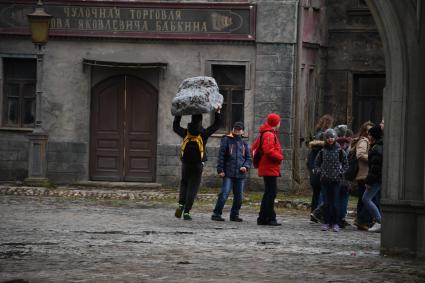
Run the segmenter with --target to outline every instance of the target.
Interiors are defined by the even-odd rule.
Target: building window
[[[29,128],[34,127],[35,119],[36,95],[36,59],[18,58],[3,58],[3,75],[4,79],[3,88],[3,126],[8,127]]]
[[[217,82],[220,92],[223,95],[224,99],[221,112],[223,117],[222,121],[221,130],[226,131],[230,131],[234,122],[239,121],[245,122],[244,121],[245,86],[245,74],[246,70],[244,65],[212,65],[212,75]]]

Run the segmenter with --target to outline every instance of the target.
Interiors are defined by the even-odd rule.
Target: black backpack
[[[204,155],[203,139],[202,139],[201,135],[192,135],[187,132],[187,134],[183,141],[181,148],[181,158],[184,162],[191,163],[198,163],[203,161]]]
[[[348,168],[344,175],[345,179],[349,181],[354,181],[357,175],[359,169],[358,160],[356,155],[356,151],[355,149],[350,151],[347,157],[348,163]]]

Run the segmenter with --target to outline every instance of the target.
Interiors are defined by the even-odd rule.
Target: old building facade
[[[53,16],[50,27],[50,38],[40,55],[31,42],[26,15],[34,10],[33,1],[1,1],[2,18],[0,31],[1,37],[0,53],[2,65],[1,98],[2,102],[0,176],[1,180],[22,180],[27,177],[31,152],[28,145],[28,135],[33,132],[36,122],[41,122],[41,128],[48,137],[46,149],[46,176],[51,182],[70,183],[87,180],[155,182],[167,185],[178,185],[180,172],[179,148],[181,140],[172,131],[171,101],[184,78],[205,75],[215,77],[225,98],[223,110],[224,120],[222,127],[208,142],[209,161],[204,172],[204,185],[219,184],[215,169],[217,150],[221,136],[229,130],[233,121],[242,120],[246,123],[247,139],[252,140],[268,113],[277,111],[283,118],[281,138],[287,157],[282,174],[286,177],[283,186],[290,187],[292,174],[290,170],[293,85],[298,1],[262,1],[255,3],[212,3],[186,2],[148,3],[144,1],[44,1],[45,10]],[[204,128],[212,121],[210,115],[204,115]],[[37,93],[41,94],[41,102],[37,104]],[[251,175],[255,181],[256,172],[252,170]],[[185,118],[182,122],[183,127],[189,120]]]
[[[280,135],[285,153],[281,186],[288,189],[301,179],[302,147],[318,115],[332,111],[339,122],[347,122],[355,128],[364,120],[385,117],[385,137],[382,202],[383,226],[381,250],[385,253],[404,253],[423,257],[425,253],[425,237],[424,146],[417,143],[425,138],[420,124],[425,102],[423,95],[425,70],[424,58],[425,6],[423,0],[352,0],[348,1],[294,0],[245,2],[241,3],[194,2],[94,1],[45,1],[46,10],[54,16],[50,41],[42,52],[36,51],[30,41],[26,17],[34,8],[33,1],[23,0],[15,1],[1,0],[0,37],[1,77],[0,180],[22,180],[32,173],[30,164],[43,168],[51,181],[70,183],[83,180],[118,180],[156,182],[168,185],[177,185],[179,177],[179,138],[171,132],[170,103],[180,82],[187,77],[202,75],[214,75],[226,97],[225,113],[226,117],[222,131],[209,141],[208,152],[211,158],[204,172],[204,185],[218,183],[214,169],[216,150],[221,134],[227,131],[232,119],[243,119],[247,127],[248,140],[252,141],[259,126],[269,112],[277,112],[284,118]],[[46,162],[31,155],[41,149],[34,136],[47,140]],[[371,17],[364,4],[368,6],[379,31],[385,63],[384,73],[382,54],[375,51],[381,48]],[[41,125],[41,133],[34,130],[35,124]],[[205,115],[204,126],[208,125],[210,116]],[[250,172],[254,185],[255,171]]]

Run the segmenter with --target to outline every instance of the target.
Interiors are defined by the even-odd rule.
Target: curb
[[[27,196],[50,197],[59,197],[74,198],[103,200],[125,200],[138,201],[136,200],[149,201],[172,200],[177,201],[179,193],[177,192],[168,192],[154,191],[151,189],[147,190],[135,191],[127,188],[125,189],[86,189],[70,187],[44,188],[46,187],[18,186],[12,186],[2,185],[0,188],[0,195],[15,196]],[[300,201],[279,200],[275,199],[275,206],[281,208],[287,208],[301,210],[306,210],[310,209],[310,204]],[[197,200],[213,202],[217,200],[217,194],[198,194]],[[247,198],[245,202],[255,206],[260,206],[260,203],[253,203]],[[232,200],[233,196],[229,196],[227,200]]]

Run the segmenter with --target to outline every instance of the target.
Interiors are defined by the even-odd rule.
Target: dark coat
[[[383,140],[381,139],[372,144],[368,154],[368,164],[369,168],[368,170],[368,174],[365,180],[365,183],[369,185],[376,184],[376,183],[381,184],[382,182],[382,174],[383,152]]]
[[[348,167],[348,162],[347,157],[345,153],[338,144],[328,145],[330,144],[325,143],[324,148],[320,151],[315,160],[315,171],[320,172],[321,180],[322,181],[338,182],[341,183],[344,179],[343,174],[347,171]]]
[[[201,122],[195,123],[189,123],[187,129],[181,127],[180,124],[181,120],[181,116],[175,116],[173,123],[173,128],[174,132],[184,139],[188,132],[193,135],[197,135],[201,134],[203,142],[204,151],[203,162],[207,161],[207,157],[206,146],[208,139],[211,135],[219,129],[221,121],[221,114],[216,112],[215,113],[215,119],[213,124],[209,128],[204,129]]]
[[[221,141],[218,157],[217,169],[217,173],[221,173],[224,172],[226,177],[237,178],[246,178],[247,172],[243,173],[239,170],[242,166],[248,169],[251,168],[252,161],[250,151],[247,142],[240,137],[236,137],[230,134],[223,137]]]
[[[314,169],[315,167],[315,159],[323,147],[324,145],[324,141],[318,140],[314,140],[309,143],[309,145],[310,149],[308,153],[307,162],[307,166],[310,176],[310,184],[313,186],[320,186],[320,173],[316,173]]]

